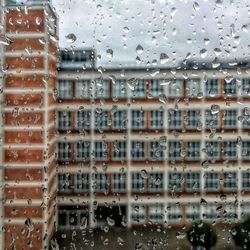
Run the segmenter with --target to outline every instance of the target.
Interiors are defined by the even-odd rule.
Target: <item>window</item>
[[[95,160],[101,160],[99,161],[104,160],[108,160],[108,146],[107,142],[103,141],[95,141]]]
[[[156,79],[152,79],[150,82],[150,94],[152,97],[156,97],[157,99],[160,95],[164,94],[164,89],[162,84],[161,86],[162,80]]]
[[[72,121],[71,112],[67,111],[58,111],[57,114],[57,126],[59,130],[68,130],[72,128]]]
[[[91,91],[92,89],[90,80],[77,80],[76,83],[76,98],[84,99],[88,99],[91,98],[92,95]]]
[[[144,224],[146,222],[145,217],[145,207],[144,205],[140,205],[134,204],[132,205],[131,216],[131,220],[132,224]]]
[[[243,160],[250,160],[250,141],[243,141],[242,144],[242,151],[241,155]]]
[[[131,128],[134,129],[144,129],[146,127],[145,116],[145,111],[141,109],[142,110],[132,110],[132,116],[131,123],[132,121]]]
[[[89,174],[87,173],[78,173],[77,175],[77,179],[76,188],[77,192],[82,193],[89,193],[90,189],[90,183]]]
[[[109,128],[109,118],[108,111],[105,111],[97,109],[95,113],[95,127],[100,130],[105,130]]]
[[[169,161],[170,160],[180,160],[181,158],[181,143],[178,141],[169,141],[168,154]]]
[[[225,210],[223,214],[224,216],[224,220],[227,221],[234,221],[238,218],[237,211],[237,205],[234,203],[230,203],[232,202],[228,203],[225,206]]]
[[[99,193],[99,192],[102,193],[106,193],[108,191],[108,187],[107,174],[103,173],[96,173],[94,176],[93,186],[94,192]]]
[[[73,207],[74,206],[62,207],[60,206],[58,210],[58,226],[63,229],[68,228],[68,229],[77,228],[86,227],[88,223],[88,212],[87,208]]]
[[[124,99],[122,98],[127,98],[127,85],[126,80],[123,80],[119,79],[121,80],[116,80],[115,83],[112,84],[112,97],[115,98]]]
[[[164,222],[164,205],[162,204],[157,204],[155,205],[150,205],[148,209],[149,209],[149,217],[150,223],[155,224],[163,224]]]
[[[233,79],[229,82],[228,83],[225,79],[224,82],[224,95],[227,96],[234,96],[232,97],[236,96],[237,92],[237,88],[236,79]]]
[[[208,129],[212,129],[219,128],[219,111],[218,113],[214,113],[210,110],[206,110],[205,113],[205,127]]]
[[[152,110],[154,111],[150,111],[150,128],[155,129],[163,129],[164,125],[164,112],[159,110]]]
[[[205,90],[205,96],[208,97],[217,97],[219,94],[219,88],[218,79],[209,79],[206,81]]]
[[[183,127],[182,122],[183,122],[182,119],[182,111],[175,111],[173,110],[168,113],[168,121],[169,129],[181,129]]]
[[[183,179],[184,181],[182,173],[178,172],[169,172],[168,176],[169,186],[169,191],[174,192],[179,192],[183,191]]]
[[[145,192],[146,190],[146,181],[147,181],[142,175],[140,172],[135,172],[133,173],[132,174],[132,192]]]
[[[220,157],[220,152],[219,143],[216,141],[206,141],[205,144],[205,148],[206,158],[213,161],[214,160],[219,159]]]
[[[119,111],[115,111],[113,114],[112,119],[113,117],[112,122],[112,128],[116,130],[126,129],[127,127],[127,111],[125,110],[121,110]]]
[[[243,117],[242,123],[242,127],[245,128],[250,128],[250,109],[248,108],[244,108],[242,112],[242,119]]]
[[[161,145],[160,144],[158,141],[153,141],[155,142],[150,142],[150,159],[153,160],[159,161],[160,160],[164,160],[164,153],[165,147]]]
[[[145,160],[146,158],[146,152],[145,154],[146,149],[145,142],[141,141],[132,141],[131,150],[131,156],[132,160]]]
[[[66,142],[59,142],[58,145],[58,160],[61,161],[70,161],[71,159],[71,144]]]
[[[77,142],[76,147],[76,160],[81,161],[85,161],[90,159],[90,142],[85,141],[83,142]]]
[[[72,81],[70,80],[60,80],[62,79],[58,80],[58,95],[59,99],[69,99],[73,98],[73,94]]]
[[[250,79],[242,79],[242,96],[249,96],[250,94]]]
[[[201,124],[200,118],[201,120],[200,111],[198,110],[189,110],[188,113],[188,122],[187,127],[191,129],[196,129],[200,127],[200,122]]]
[[[197,97],[200,92],[201,92],[200,85],[200,80],[198,79],[191,79],[187,81],[187,95],[190,97]]]
[[[95,82],[95,97],[97,98],[101,98],[106,99],[110,97],[109,88],[109,80],[103,80],[97,79]]]
[[[91,111],[78,111],[77,114],[77,128],[80,129],[90,129],[91,121]]]
[[[193,142],[188,142],[187,145],[187,159],[190,160],[199,160],[200,158],[200,141],[191,141]]]
[[[59,174],[57,175],[58,179],[58,191],[62,193],[69,193],[73,191],[73,186],[74,188],[73,181],[73,176],[67,173],[67,174],[62,173],[64,174]]]
[[[183,80],[179,79],[173,79],[175,80],[170,79],[172,80],[167,80],[169,83],[168,92],[168,96],[171,97],[175,98],[183,96]]]
[[[228,191],[232,191],[237,189],[237,173],[235,172],[229,173],[231,172],[228,172],[224,173],[224,190]]]
[[[113,152],[112,156],[113,160],[126,160],[127,158],[127,142],[125,141],[116,141],[114,142],[113,143]]]
[[[154,192],[158,193],[159,192],[163,192],[164,190],[164,184],[163,186],[164,181],[164,177],[163,173],[150,173],[149,184],[149,190],[150,192]]]
[[[186,178],[186,190],[190,192],[198,192],[200,189],[200,173],[198,172],[189,172],[191,173],[187,173]]]
[[[167,212],[168,222],[172,224],[179,224],[181,222],[182,218],[182,209],[180,205],[181,204],[174,204],[172,203],[167,206]]]
[[[247,172],[242,172],[242,190],[245,191],[250,191],[250,173],[249,171]]]
[[[146,81],[144,80],[138,80],[133,91],[133,97],[136,98],[145,98],[146,96]]]
[[[190,203],[186,205],[186,219],[189,223],[193,223],[195,221],[199,220],[201,217],[201,211],[200,204],[194,203]]]
[[[219,184],[219,173],[215,172],[208,172],[204,175],[205,181],[205,191],[209,192],[211,191],[216,192],[214,191],[218,192]]]
[[[208,203],[204,208],[205,212],[204,210],[203,218],[206,220],[213,222],[218,220],[219,216],[217,213],[217,209],[219,206],[218,204],[212,203]]]
[[[237,145],[235,141],[224,141],[224,158],[227,159],[233,160],[237,160]]]
[[[225,110],[224,113],[224,128],[237,128],[237,110]]]
[[[111,188],[113,192],[118,193],[122,193],[126,192],[126,174],[124,173],[113,173],[112,176],[112,184]]]

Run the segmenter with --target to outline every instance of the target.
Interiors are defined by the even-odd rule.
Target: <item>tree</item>
[[[216,232],[212,226],[210,224],[203,221],[199,221],[192,224],[187,233],[187,237],[189,241],[196,249],[200,249],[201,246],[207,250],[209,250],[216,244],[217,240],[217,236]]]
[[[231,234],[234,240],[235,244],[243,249],[250,249],[250,217],[248,218],[242,222],[239,223],[234,226],[231,231]]]

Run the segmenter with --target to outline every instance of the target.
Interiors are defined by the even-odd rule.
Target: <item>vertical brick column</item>
[[[53,96],[53,90],[56,85],[56,70],[57,54],[56,31],[56,17],[49,4],[22,6],[5,6],[5,35],[12,41],[4,47],[4,62],[6,70],[3,82],[4,86],[3,127],[3,134],[4,204],[4,249],[24,249],[35,250],[48,249],[49,241],[53,234],[55,226],[56,200],[56,180],[55,176],[56,170],[55,149],[56,145],[55,138],[55,100]]]

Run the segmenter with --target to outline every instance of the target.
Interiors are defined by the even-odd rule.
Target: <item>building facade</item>
[[[49,1],[13,1],[2,3],[4,10],[2,17],[1,60],[3,67],[1,105],[2,103],[2,169],[1,175],[3,186],[2,201],[3,249],[48,249],[49,242],[55,230],[74,229],[101,226],[119,226],[126,227],[147,225],[152,226],[182,226],[198,219],[203,219],[218,223],[232,223],[242,218],[250,213],[250,171],[249,167],[250,157],[250,81],[249,68],[239,65],[232,67],[194,67],[170,69],[116,68],[108,68],[96,67],[96,52],[92,49],[64,49],[57,53],[57,19]],[[60,64],[56,67],[58,58]]]
[[[57,70],[57,29],[56,24],[57,18],[51,6],[49,1],[22,1],[6,0],[1,7],[2,11],[3,32],[1,38],[3,66],[2,70],[3,76],[1,98],[3,102],[1,111],[2,127],[2,135],[1,139],[2,149],[2,187],[3,193],[2,222],[3,236],[0,249],[31,249],[35,250],[48,249],[50,240],[54,233],[56,224],[56,155],[55,120],[56,100],[53,95],[56,84]]]
[[[229,68],[205,69],[196,68],[182,69],[140,69],[136,68],[124,69],[110,68],[105,70],[92,68],[82,70],[70,68],[59,71],[57,83],[58,98],[57,113],[58,207],[58,228],[62,229],[114,224],[123,226],[150,225],[184,225],[198,219],[203,219],[218,223],[232,223],[249,214],[250,171],[249,173],[250,145],[249,130],[250,126],[249,113],[249,101],[250,79],[247,67],[227,67]]]

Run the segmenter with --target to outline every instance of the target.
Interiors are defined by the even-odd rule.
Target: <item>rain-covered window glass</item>
[[[73,96],[73,87],[72,80],[58,80],[58,84],[59,98],[62,99],[71,99]]]
[[[175,98],[183,96],[184,91],[183,86],[184,86],[183,84],[183,80],[179,79],[175,79],[171,80],[172,79],[168,80],[167,81],[169,87],[168,88],[168,96],[171,97]]]
[[[89,80],[77,80],[76,83],[76,98],[83,99],[88,99],[90,98],[92,94],[91,81]]]
[[[164,112],[160,110],[152,110],[154,111],[150,111],[150,128],[155,129],[163,129],[164,125]]]
[[[236,79],[231,79],[230,81],[226,81],[225,79],[224,84],[224,88],[223,92],[225,96],[231,97],[235,97],[237,94],[237,84]]]
[[[189,97],[197,97],[198,95],[201,91],[201,83],[200,79],[191,79],[187,81],[187,87],[186,89],[188,98]]]
[[[224,128],[237,128],[237,110],[225,110],[224,113]]]
[[[57,118],[58,116],[57,120],[58,122],[57,126],[59,130],[68,130],[72,128],[72,113],[69,111],[58,111],[57,114]]]
[[[183,120],[182,115],[183,117],[182,111],[178,110],[179,111],[170,110],[172,111],[168,112],[168,125],[169,129],[181,129],[183,126]]]
[[[131,121],[131,128],[134,129],[144,129],[146,126],[146,124],[145,111],[141,109],[142,110],[132,110]]]
[[[118,110],[120,111],[116,111],[113,113],[112,120],[112,127],[115,131],[116,130],[126,129],[127,125],[127,111],[125,110]]]
[[[120,79],[121,80],[116,80],[115,83],[112,84],[112,97],[115,98],[122,99],[127,98],[127,85],[126,80]]]
[[[164,80],[155,79],[151,79],[153,80],[150,80],[150,93],[152,97],[159,97],[159,96],[164,94],[164,88],[162,84]]]
[[[212,98],[213,97],[218,97],[219,95],[219,79],[208,79],[205,84],[205,96],[208,97]]]
[[[91,111],[87,110],[82,110],[77,112],[77,125],[76,125],[78,129],[90,129],[91,123],[91,119],[94,119],[91,116]]]

